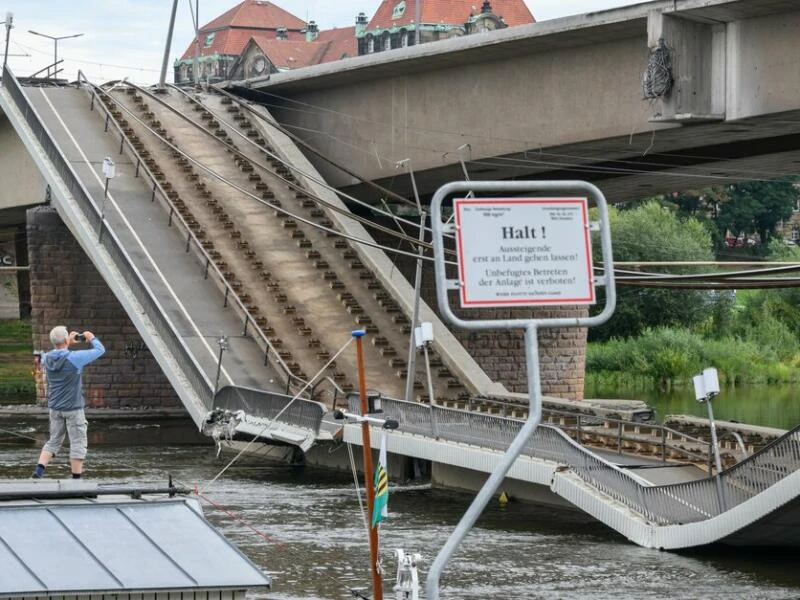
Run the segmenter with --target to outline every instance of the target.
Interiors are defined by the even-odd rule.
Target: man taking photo
[[[43,477],[48,463],[60,450],[66,434],[69,438],[72,479],[81,479],[88,444],[87,433],[87,423],[84,412],[85,400],[82,388],[82,372],[84,367],[104,354],[105,348],[92,332],[86,331],[81,334],[75,331],[69,332],[65,326],[55,326],[50,333],[50,340],[55,348],[46,353],[42,360],[46,374],[50,429],[50,438],[44,445],[32,477],[38,479]],[[83,350],[70,350],[70,346],[80,342],[87,342],[92,348]]]

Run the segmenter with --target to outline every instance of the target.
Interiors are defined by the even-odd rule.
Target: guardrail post
[[[661,458],[662,462],[666,462],[666,430],[662,425],[661,430]]]
[[[431,425],[431,433],[433,438],[439,440],[439,430],[437,416],[437,411],[431,406],[429,406],[428,409],[431,415],[430,419]]]
[[[582,445],[581,434],[581,417],[580,413],[577,417],[576,426],[576,442],[580,445]]]
[[[618,423],[618,434],[617,438],[618,448],[618,454],[622,455],[622,439],[623,435],[622,422]]]

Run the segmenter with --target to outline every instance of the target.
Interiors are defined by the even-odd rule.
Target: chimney
[[[286,28],[284,27],[279,27],[276,31],[276,39],[281,40],[287,40],[288,38],[288,33]]]
[[[308,23],[306,31],[306,41],[311,42],[315,41],[319,35],[319,29],[317,24],[313,20]]]
[[[356,16],[355,29],[355,33],[356,37],[361,37],[366,33],[368,22],[368,20],[365,13],[361,12]]]

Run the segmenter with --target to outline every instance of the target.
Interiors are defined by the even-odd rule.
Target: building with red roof
[[[263,36],[281,39],[301,41],[306,39],[306,22],[267,0],[244,0],[232,8],[201,27],[197,37],[189,46],[181,57],[174,65],[174,80],[176,84],[194,82],[193,70],[196,56],[198,65],[200,81],[215,82],[228,79],[228,71],[241,54],[251,37],[256,36]]]
[[[482,0],[383,0],[370,21],[362,11],[356,18],[356,26],[320,31],[314,21],[307,23],[268,0],[244,0],[199,29],[199,34],[174,65],[174,79],[177,85],[195,82],[194,67],[197,63],[199,81],[211,83],[265,77],[272,73],[413,45],[418,42],[423,43],[536,22],[524,0],[483,0],[479,10],[475,7]],[[420,26],[415,25],[418,11]]]
[[[480,8],[476,10],[476,4],[481,0],[383,0],[369,23],[363,13],[359,15],[356,26],[359,55],[367,54],[414,45],[419,34],[419,43],[423,43],[514,26],[533,23],[535,20],[524,0],[483,0]]]
[[[355,36],[355,27],[328,30],[317,32],[315,22],[310,21],[304,40],[280,39],[267,35],[256,35],[252,36],[238,58],[230,68],[230,80],[245,80],[268,76],[273,73],[324,63],[357,55],[357,44]]]

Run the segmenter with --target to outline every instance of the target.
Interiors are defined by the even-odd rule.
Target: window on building
[[[206,48],[211,46],[214,43],[215,33],[213,32],[207,35],[205,39],[204,45]]]
[[[396,20],[402,17],[405,11],[406,5],[405,1],[402,0],[396,4],[393,9],[392,20]]]

